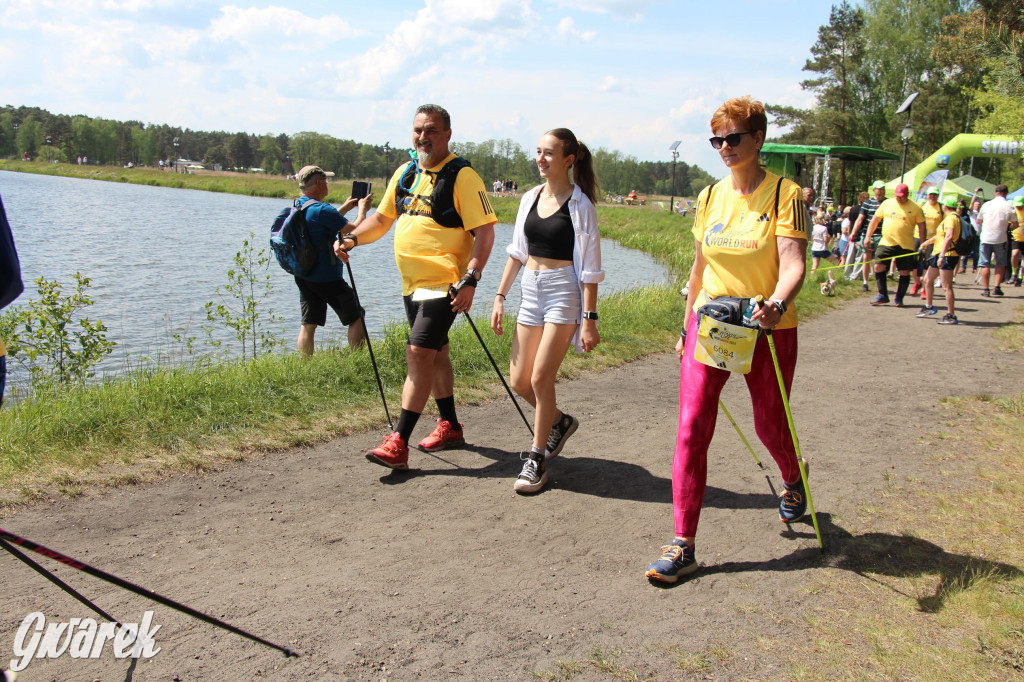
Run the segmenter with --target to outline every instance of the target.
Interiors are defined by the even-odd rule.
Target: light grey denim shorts
[[[548,322],[558,324],[579,324],[582,313],[582,300],[578,279],[573,266],[566,266],[561,268],[542,270],[523,269],[521,284],[521,304],[516,323],[528,326],[542,326]]]

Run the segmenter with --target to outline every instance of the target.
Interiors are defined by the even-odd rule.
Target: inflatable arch
[[[984,157],[1020,158],[1024,152],[1024,141],[1008,136],[975,134],[959,134],[953,138],[921,163],[907,170],[902,179],[913,191],[919,189],[929,175],[937,171],[948,170],[965,158]],[[902,181],[898,176],[887,183],[890,197],[896,185]]]

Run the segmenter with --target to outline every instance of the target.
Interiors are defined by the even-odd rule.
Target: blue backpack
[[[959,238],[952,246],[958,256],[966,256],[972,254],[977,247],[979,241],[977,232],[968,217],[961,216],[961,230]],[[940,249],[942,245],[938,245]]]
[[[282,210],[275,219],[271,227],[270,246],[280,266],[288,273],[298,276],[308,275],[316,265],[321,248],[326,244],[329,237],[319,243],[314,243],[306,221],[306,210],[310,207],[322,203],[314,200],[307,201],[300,207],[296,204]]]

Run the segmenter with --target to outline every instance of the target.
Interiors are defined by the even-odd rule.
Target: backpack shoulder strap
[[[779,203],[780,199],[781,186],[783,182],[783,178],[779,177],[777,184],[775,195],[774,208],[774,215],[776,222],[778,218]]]

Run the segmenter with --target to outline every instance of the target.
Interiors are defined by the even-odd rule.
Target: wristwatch
[[[594,311],[584,311],[582,314],[583,319],[588,319],[597,321],[599,319],[598,312]]]
[[[784,300],[778,299],[769,299],[769,302],[773,304],[779,312],[780,316],[785,314],[787,307]]]
[[[473,277],[478,282],[481,278],[482,274],[480,270],[473,268],[466,270],[466,275]]]

